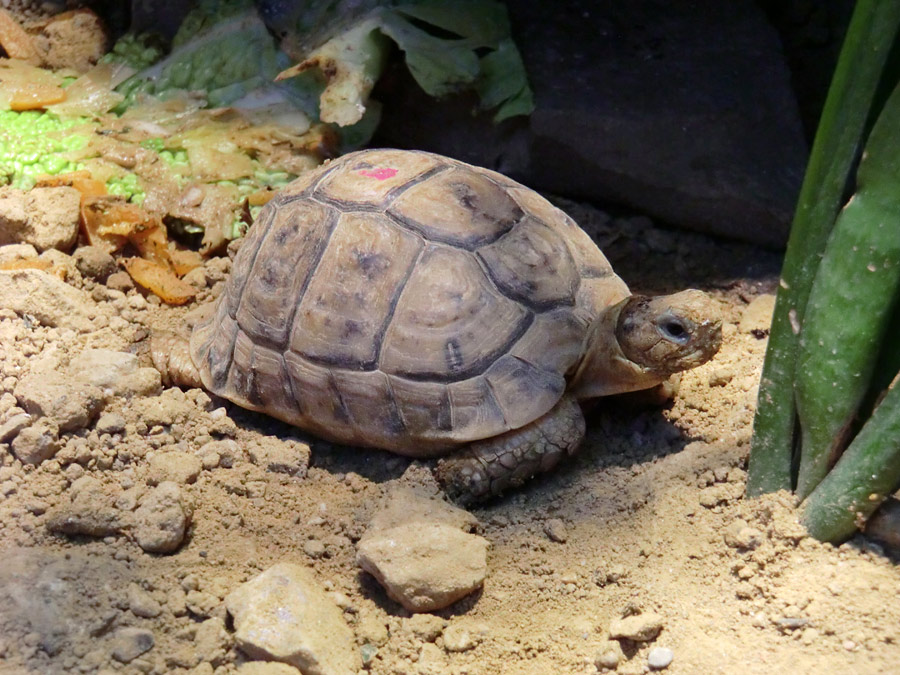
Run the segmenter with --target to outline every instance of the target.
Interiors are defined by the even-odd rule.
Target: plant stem
[[[750,460],[747,493],[752,496],[781,489],[791,489],[791,458],[796,417],[793,387],[799,328],[802,324],[813,279],[843,197],[846,185],[864,134],[866,122],[884,65],[900,24],[900,0],[859,0],[854,11],[825,104],[801,190],[785,257],[759,392]]]
[[[807,499],[801,520],[811,535],[821,540],[839,543],[864,526],[866,520],[895,488],[900,480],[900,386],[893,386],[838,462]]]
[[[852,436],[853,422],[870,383],[881,347],[892,350],[891,340],[883,344],[895,299],[900,293],[900,201],[900,155],[896,152],[900,139],[900,86],[896,88],[881,110],[869,136],[856,175],[856,192],[837,218],[815,277],[808,301],[798,349],[794,388],[802,435],[801,453],[795,493],[802,499],[809,495],[824,477]]]

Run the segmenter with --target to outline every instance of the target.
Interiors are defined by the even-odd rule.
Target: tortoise
[[[657,297],[633,296],[593,241],[569,216],[532,190],[498,173],[427,152],[372,149],[353,152],[306,173],[282,189],[261,211],[234,260],[232,272],[208,317],[195,323],[189,339],[155,334],[151,347],[153,361],[168,383],[202,387],[243,407],[268,414],[328,440],[348,445],[380,448],[411,457],[448,456],[437,464],[436,476],[450,495],[464,502],[490,497],[552,467],[579,447],[586,431],[580,400],[655,387],[676,373],[702,364],[714,356],[721,342],[721,323],[714,300],[698,289]]]

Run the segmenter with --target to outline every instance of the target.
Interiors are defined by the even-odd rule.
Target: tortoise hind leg
[[[203,388],[199,372],[190,357],[189,340],[179,335],[166,331],[156,331],[151,334],[150,345],[150,355],[155,368],[161,373],[162,384]]]
[[[565,456],[574,454],[584,438],[585,422],[580,406],[573,397],[564,396],[550,411],[530,424],[495,437],[473,442],[463,449],[440,461],[435,471],[436,477],[451,498],[461,503],[480,501],[499,494],[510,487],[517,487],[536,474],[550,470]]]

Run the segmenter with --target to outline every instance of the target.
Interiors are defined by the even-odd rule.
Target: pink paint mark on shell
[[[374,178],[380,181],[394,177],[398,172],[398,170],[393,168],[379,168],[372,170],[365,169],[359,171],[359,174],[367,177]]]

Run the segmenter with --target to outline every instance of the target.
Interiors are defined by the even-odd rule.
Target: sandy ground
[[[806,538],[787,494],[751,501],[742,498],[757,382],[766,343],[765,302],[749,303],[774,288],[779,256],[760,249],[657,228],[645,218],[609,218],[600,212],[569,203],[566,207],[602,245],[619,272],[635,290],[662,292],[689,286],[706,288],[722,302],[726,318],[724,347],[714,361],[685,375],[674,401],[661,409],[603,400],[589,415],[588,439],[580,454],[562,469],[473,512],[490,546],[484,590],[438,613],[426,631],[355,564],[355,548],[379,496],[395,485],[419,483],[430,466],[384,453],[332,447],[264,416],[194,392],[166,391],[169,417],[148,425],[145,397],[110,400],[104,412],[122,415],[124,432],[100,433],[94,426],[62,434],[58,456],[35,467],[23,465],[0,443],[0,673],[232,673],[245,658],[232,644],[222,598],[235,587],[281,559],[309,565],[325,588],[337,593],[359,644],[379,644],[367,667],[370,673],[479,674],[595,673],[597,656],[608,650],[610,621],[632,614],[654,612],[662,616],[663,630],[651,643],[626,642],[617,673],[643,673],[652,647],[671,648],[674,658],[667,673],[891,673],[900,669],[900,572],[878,547],[860,539],[837,548]],[[173,554],[148,554],[128,537],[70,537],[49,531],[46,524],[73,481],[88,474],[110,494],[124,500],[147,488],[155,454],[174,449],[194,454],[211,441],[236,441],[232,462],[207,463],[194,482],[181,487],[195,508],[186,542]],[[146,338],[150,329],[180,326],[188,308],[168,308],[132,289],[123,296],[72,273],[69,282],[84,289],[94,327],[85,333],[47,326],[5,310],[0,315],[0,379],[7,394],[30,371],[63,366],[88,347],[134,352],[148,365]],[[311,464],[295,474],[266,472],[250,459],[261,450],[298,440],[311,444]],[[113,657],[115,631],[125,625],[151,630],[155,646],[126,664]],[[465,628],[473,637],[462,651],[451,651],[442,633]],[[226,634],[211,637],[197,629],[209,617],[225,618]],[[211,272],[205,300],[219,292],[221,284]]]

